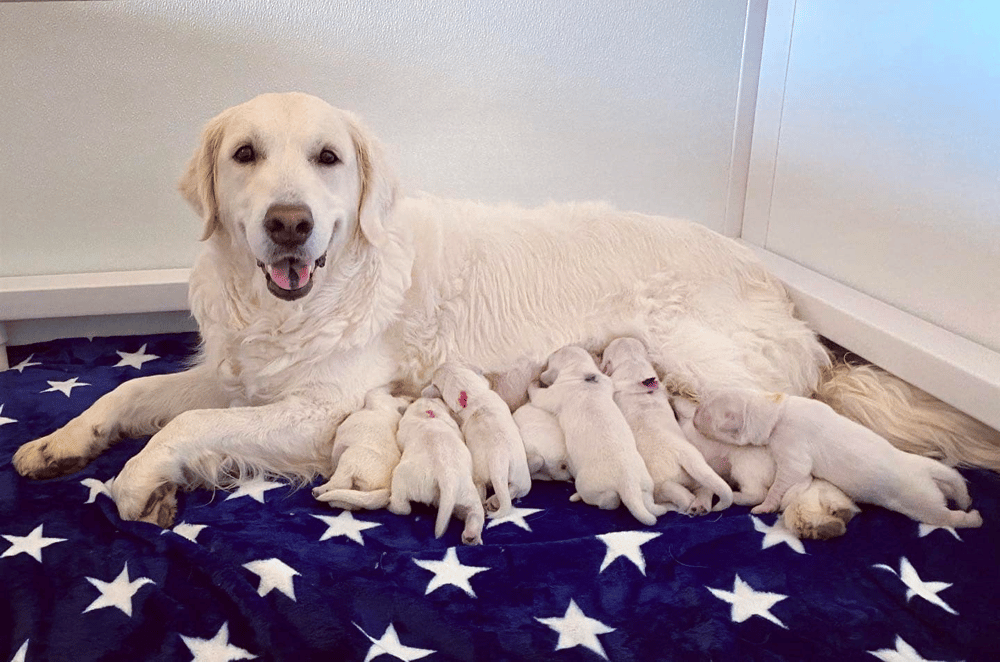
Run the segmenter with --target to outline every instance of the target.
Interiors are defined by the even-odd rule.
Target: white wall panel
[[[553,200],[604,198],[621,207],[687,217],[721,230],[724,221],[746,2],[699,0],[684,3],[520,0],[465,2],[331,2],[175,0],[134,0],[117,2],[0,3],[0,235],[0,276],[172,268],[190,265],[197,249],[198,223],[174,189],[202,124],[219,110],[265,91],[303,90],[360,113],[389,146],[405,186],[446,195],[537,203]]]

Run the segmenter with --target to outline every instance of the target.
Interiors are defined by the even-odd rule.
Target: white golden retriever
[[[325,469],[333,431],[371,389],[401,377],[416,391],[446,359],[467,362],[501,377],[502,393],[515,408],[548,355],[568,343],[599,350],[616,336],[636,336],[650,349],[652,362],[674,391],[696,395],[712,388],[739,386],[804,395],[814,392],[841,411],[886,435],[899,447],[1000,468],[994,433],[888,375],[831,364],[828,354],[806,325],[795,317],[782,285],[767,273],[751,251],[695,222],[617,211],[604,204],[552,204],[535,209],[401,195],[379,144],[354,116],[305,93],[266,94],[224,111],[208,123],[179,188],[204,221],[204,248],[190,276],[190,304],[204,340],[201,357],[189,371],[128,381],[50,435],[24,444],[13,459],[19,473],[41,479],[79,470],[121,436],[153,436],[121,472],[112,491],[122,518],[172,524],[178,485],[218,484],[227,471],[266,471],[307,481]],[[832,517],[823,500],[803,498],[804,518],[818,522]]]
[[[453,418],[447,406],[439,398],[418,398],[408,407],[399,424],[397,439],[402,451],[402,456],[392,475],[391,494],[388,507],[391,512],[402,515],[410,514],[411,508],[410,501],[438,506],[434,537],[442,537],[453,514],[466,523],[461,540],[468,545],[481,544],[485,511],[472,477],[472,457],[463,440],[458,424]]]
[[[513,418],[521,434],[532,479],[560,481],[573,480],[569,471],[565,438],[562,429],[554,415],[528,402],[516,409],[513,414]],[[541,385],[534,384],[535,389]]]
[[[653,495],[654,483],[640,454],[628,423],[613,399],[614,388],[610,379],[600,372],[589,352],[577,346],[566,346],[551,356],[541,377],[543,388],[533,385],[528,389],[531,403],[555,415],[564,434],[569,462],[569,471],[574,478],[576,491],[571,500],[580,500],[603,509],[615,509],[623,504],[644,525],[655,525],[656,517],[667,512],[667,507],[655,503]]]
[[[349,415],[338,428],[334,438],[331,459],[334,472],[327,482],[312,491],[316,499],[342,509],[377,509],[386,507],[389,503],[391,476],[401,457],[401,452],[396,438],[399,421],[412,399],[391,394],[388,386],[370,390],[365,397],[364,408]]]
[[[614,400],[623,414],[634,435],[637,448],[653,480],[655,502],[673,504],[678,511],[691,515],[702,515],[713,510],[713,495],[718,495],[720,500],[714,510],[726,509],[734,502],[731,488],[708,464],[703,456],[685,437],[675,417],[675,413],[641,342],[636,339],[625,337],[612,341],[602,355],[601,370],[611,377],[614,388]]]
[[[446,362],[434,372],[431,384],[423,390],[422,396],[441,398],[454,414],[459,423],[473,462],[473,478],[484,505],[497,517],[505,516],[512,510],[512,500],[528,494],[531,487],[531,479],[524,446],[519,430],[506,403],[496,392],[492,391],[485,377],[471,369],[456,362]],[[494,493],[487,501],[487,486],[492,486]]]
[[[814,476],[829,481],[857,501],[879,505],[928,524],[947,527],[980,527],[983,521],[977,510],[966,512],[971,502],[964,479],[957,471],[935,460],[901,451],[870,430],[835,413],[829,406],[812,399],[745,389],[729,389],[712,394],[697,409],[693,418],[693,426],[705,436],[733,445],[767,446],[776,464],[775,477],[763,501],[750,512],[756,513],[776,512],[786,494],[794,495],[806,489]],[[948,499],[953,499],[963,511],[948,509]]]

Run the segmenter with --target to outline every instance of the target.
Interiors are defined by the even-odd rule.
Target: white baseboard
[[[1000,354],[994,351],[887,304],[757,246],[745,244],[755,251],[772,273],[784,282],[799,314],[820,334],[986,424],[1000,431]]]

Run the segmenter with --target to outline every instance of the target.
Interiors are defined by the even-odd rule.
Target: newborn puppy
[[[332,460],[335,470],[328,482],[312,490],[316,499],[344,509],[376,509],[388,506],[392,473],[401,456],[396,440],[397,427],[403,413],[412,399],[392,396],[387,386],[370,390],[365,397],[364,408],[348,416],[338,428],[334,437]]]
[[[472,478],[472,461],[470,453],[463,441],[458,425],[441,399],[419,398],[408,407],[399,424],[396,438],[403,454],[392,476],[389,510],[400,515],[410,514],[412,501],[438,506],[435,528],[435,537],[442,537],[453,513],[466,523],[461,540],[466,544],[481,544],[485,513]]]
[[[813,476],[828,480],[857,501],[879,505],[931,525],[950,527],[979,527],[983,521],[977,510],[965,511],[971,504],[965,481],[957,471],[935,460],[901,451],[872,431],[838,414],[825,404],[812,399],[750,390],[725,390],[712,395],[698,407],[692,423],[700,433],[722,442],[738,445],[768,445],[777,467],[775,478],[763,502],[751,512],[758,513],[775,511],[786,493],[804,490]],[[962,511],[948,509],[948,499],[955,501]]]
[[[573,480],[568,468],[566,444],[563,432],[556,417],[551,413],[530,403],[526,403],[513,412],[513,418],[519,429],[524,446],[532,479],[562,481]]]
[[[512,510],[512,500],[527,495],[531,486],[531,479],[524,446],[519,430],[506,403],[496,392],[492,391],[486,378],[471,369],[454,362],[446,362],[435,371],[431,383],[423,392],[425,397],[440,397],[455,415],[458,420],[473,462],[473,477],[481,499],[485,502],[487,510],[495,512],[497,516],[505,515]],[[488,485],[492,485],[495,494],[486,500]]]
[[[614,400],[624,415],[634,435],[637,448],[654,482],[654,497],[657,503],[672,503],[679,511],[692,515],[700,515],[712,510],[713,495],[718,495],[720,500],[715,510],[727,509],[733,502],[732,488],[714,472],[700,452],[685,438],[677,422],[668,398],[647,355],[644,345],[635,338],[618,338],[604,350],[601,369],[611,377],[614,387]]]
[[[655,524],[657,516],[667,512],[667,508],[654,503],[652,479],[636,447],[635,439],[623,415],[614,402],[612,381],[600,372],[590,354],[580,347],[566,346],[552,355],[540,380],[548,388],[530,387],[529,392],[531,403],[556,415],[565,437],[570,471],[575,478],[576,492],[572,498],[605,509],[614,509],[623,503],[638,520],[647,525]]]

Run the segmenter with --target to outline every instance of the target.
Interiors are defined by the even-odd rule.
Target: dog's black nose
[[[264,221],[264,227],[268,235],[275,244],[286,247],[295,247],[304,243],[309,237],[314,226],[313,218],[310,208],[304,205],[293,205],[275,204],[268,209]]]

